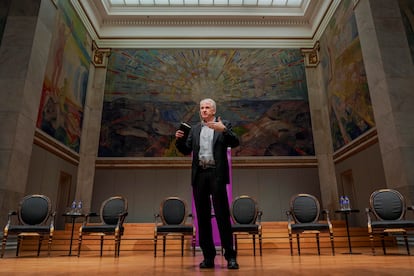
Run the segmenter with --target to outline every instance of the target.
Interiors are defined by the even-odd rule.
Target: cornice
[[[143,26],[238,26],[248,26],[252,27],[263,26],[301,26],[310,24],[309,20],[305,19],[279,18],[263,18],[259,17],[251,18],[247,18],[236,17],[232,18],[206,17],[185,17],[187,18],[177,17],[152,18],[135,17],[137,18],[123,19],[104,19],[102,22],[102,26],[129,26],[134,25]]]
[[[249,47],[256,48],[312,48],[321,36],[336,8],[342,0],[311,0],[302,14],[296,12],[281,12],[275,13],[274,9],[269,9],[264,16],[259,12],[251,12],[247,15],[242,13],[229,15],[211,15],[202,14],[207,11],[202,9],[200,14],[177,11],[167,14],[155,13],[161,9],[153,7],[151,12],[143,12],[141,7],[135,10],[121,8],[108,10],[100,1],[78,0],[71,0],[72,5],[84,24],[88,32],[99,48],[206,48],[245,48]]]

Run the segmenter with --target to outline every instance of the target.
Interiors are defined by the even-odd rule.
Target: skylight
[[[232,7],[272,7],[297,8],[301,8],[305,5],[308,0],[107,0],[111,7],[141,7],[145,6],[158,7],[156,6],[164,7],[168,6],[173,7],[181,6],[183,7],[187,6],[214,7],[221,7],[225,6]]]

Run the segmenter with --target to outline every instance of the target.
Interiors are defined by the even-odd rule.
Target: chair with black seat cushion
[[[246,195],[242,195],[233,200],[231,207],[231,216],[233,221],[232,228],[232,232],[234,236],[235,243],[235,247],[236,251],[238,246],[237,239],[238,234],[246,234],[252,235],[253,249],[254,256],[256,253],[256,235],[258,238],[259,244],[260,256],[262,256],[262,230],[261,221],[262,211],[259,210],[256,200],[251,197]]]
[[[100,214],[92,213],[85,215],[85,219],[79,230],[79,236],[78,257],[80,256],[82,241],[84,235],[96,235],[100,236],[100,256],[102,256],[103,245],[105,236],[114,236],[115,246],[115,257],[119,257],[121,240],[122,236],[124,232],[124,223],[125,219],[128,214],[128,207],[127,198],[120,196],[114,196],[105,200],[101,205]],[[90,220],[91,217],[100,217],[100,223],[92,223]]]
[[[156,257],[157,251],[157,244],[158,236],[162,236],[163,240],[163,254],[165,257],[166,241],[166,237],[169,235],[176,235],[180,236],[181,240],[181,256],[185,255],[184,254],[184,236],[191,236],[191,244],[194,257],[195,253],[196,230],[193,224],[192,215],[188,214],[187,207],[187,203],[182,199],[178,197],[167,197],[161,202],[160,207],[160,213],[155,215],[154,245],[154,257]]]
[[[18,256],[22,241],[25,236],[38,237],[38,241],[37,256],[39,256],[42,242],[45,237],[48,237],[48,255],[50,255],[51,246],[54,232],[54,223],[55,211],[53,213],[50,199],[44,195],[34,194],[32,195],[27,195],[20,201],[18,211],[11,211],[8,215],[8,221],[3,231],[2,250],[1,257],[3,257],[8,237],[11,235],[17,235],[17,243],[16,256]],[[13,219],[16,217],[17,215],[17,219]]]
[[[396,233],[403,234],[408,255],[410,255],[410,250],[407,235],[408,230],[414,230],[414,220],[408,220],[405,218],[406,210],[413,210],[413,205],[407,208],[406,205],[405,198],[398,191],[391,189],[382,189],[374,191],[371,195],[369,203],[370,207],[366,209],[368,224],[368,232],[370,239],[373,254],[375,254],[374,235],[380,235],[381,237],[382,246],[384,255],[386,254],[385,235]]]
[[[287,213],[288,221],[288,231],[291,255],[293,255],[292,235],[296,234],[298,250],[298,255],[300,255],[300,234],[307,234],[305,233],[315,234],[317,243],[318,255],[320,255],[320,233],[324,232],[329,234],[331,243],[332,253],[335,256],[333,228],[330,219],[328,210],[321,210],[319,201],[315,196],[308,194],[297,194],[292,197],[290,203],[290,209]],[[325,220],[320,220],[322,215],[325,215]]]

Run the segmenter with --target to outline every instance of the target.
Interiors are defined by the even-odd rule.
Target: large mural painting
[[[329,102],[330,122],[332,134],[334,151],[346,145],[366,132],[375,125],[372,107],[361,50],[356,23],[353,11],[353,1],[347,0],[341,2],[320,40],[321,50],[321,63],[323,67],[323,75]]]
[[[91,45],[91,40],[87,32],[82,23],[73,9],[69,1],[63,0],[58,1],[58,13],[56,17],[56,24],[51,49],[49,53],[48,61],[42,91],[42,96],[38,114],[37,127],[66,146],[75,151],[79,152],[82,123],[89,70]]]
[[[175,131],[182,120],[192,123],[199,121],[198,106],[200,100],[207,97],[215,99],[218,105],[217,115],[232,122],[234,130],[238,133],[241,139],[241,145],[232,152],[237,156],[303,156],[314,155],[314,151],[304,64],[300,49],[115,49],[111,52],[107,72],[99,151],[99,157],[168,157],[181,156],[174,147]]]

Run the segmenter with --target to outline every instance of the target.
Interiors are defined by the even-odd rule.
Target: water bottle
[[[350,210],[350,201],[348,196],[346,196],[344,197],[344,201],[345,205],[344,203],[345,206],[344,206],[346,210]]]
[[[76,201],[75,199],[72,203],[70,212],[73,213],[77,212],[76,211],[77,203],[76,205]]]
[[[340,210],[344,210],[345,208],[345,200],[344,196],[340,196]]]
[[[82,202],[80,199],[77,206],[77,213],[82,213]]]

